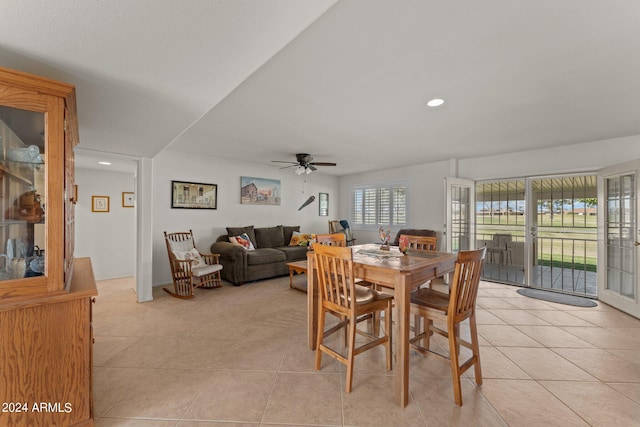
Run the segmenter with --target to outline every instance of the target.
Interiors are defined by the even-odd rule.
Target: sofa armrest
[[[228,242],[219,241],[212,244],[210,249],[212,253],[219,254],[220,263],[223,267],[222,274],[223,279],[231,282],[235,285],[243,283],[246,279],[247,257],[247,251],[243,248],[237,245],[232,244]]]

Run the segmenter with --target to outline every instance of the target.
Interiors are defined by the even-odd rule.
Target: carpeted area
[[[562,304],[583,307],[596,307],[597,303],[593,300],[587,298],[564,294],[556,292],[526,288],[517,289],[518,294],[529,297],[546,301]]]

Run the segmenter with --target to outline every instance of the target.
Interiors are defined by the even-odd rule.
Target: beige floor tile
[[[464,377],[461,380],[463,405],[460,407],[455,404],[451,377],[443,378],[420,378],[412,382],[411,393],[422,415],[428,426],[481,426],[485,427],[496,426],[506,426],[507,424],[482,394],[482,386],[476,386],[475,383]]]
[[[596,381],[598,380],[582,369],[549,349],[543,348],[507,347],[500,347],[499,350],[534,379],[539,380],[580,381]]]
[[[477,307],[484,309],[517,309],[517,307],[506,300],[502,298],[497,297],[493,295],[487,294],[487,296],[482,297],[478,296],[476,300]]]
[[[577,413],[588,423],[593,426],[629,426],[638,425],[640,418],[640,405],[634,402],[616,390],[606,384],[598,383],[544,381],[540,383],[571,409]]]
[[[344,426],[405,426],[409,427],[416,426],[422,427],[426,425],[419,412],[415,403],[412,400],[406,408],[400,408],[395,399],[394,388],[394,379],[390,376],[381,376],[362,374],[356,371],[354,375],[354,384],[351,393],[344,393],[344,378],[341,378],[341,386],[343,406]]]
[[[640,320],[614,309],[608,307],[603,310],[583,310],[585,309],[572,311],[571,314],[589,322],[594,325],[605,327],[640,327]]]
[[[631,328],[593,327],[563,327],[564,330],[582,339],[591,343],[597,347],[605,349],[635,349],[640,350],[640,337],[633,335],[637,331]]]
[[[131,389],[129,393],[109,411],[105,415],[106,417],[123,418],[142,418],[179,419],[199,392],[204,384],[211,375],[211,371],[156,369],[153,374]]]
[[[529,313],[544,320],[550,324],[557,326],[593,326],[591,323],[584,320],[569,313],[563,311],[557,310],[528,310]]]
[[[593,345],[575,336],[556,326],[533,326],[523,325],[521,326],[516,326],[516,328],[546,347],[559,347],[582,348],[594,348]]]
[[[138,341],[139,337],[120,337],[100,336],[96,336],[93,348],[93,360],[94,366],[101,366],[108,360],[117,354]]]
[[[534,311],[541,310],[551,310],[552,306],[548,302],[532,298],[524,297],[514,297],[512,298],[508,298],[507,301],[516,308]]]
[[[179,348],[183,345],[184,339],[176,337],[128,337],[135,341],[125,348],[102,363],[102,366],[121,367],[158,368]],[[185,368],[184,364],[181,368]]]
[[[529,375],[496,348],[492,347],[480,346],[480,355],[482,374],[483,378],[514,379],[532,379]],[[465,373],[469,376],[473,376],[473,369],[471,369]]]
[[[482,393],[510,427],[546,426],[551,427],[582,426],[589,426],[580,417],[543,387],[535,381],[516,380],[487,379],[482,386]]]
[[[342,421],[341,392],[340,374],[278,373],[274,386],[262,419],[263,423],[293,424],[330,425],[341,425]]]
[[[631,382],[640,383],[640,366],[628,362],[602,349],[577,349],[556,348],[552,350],[567,359],[603,382]]]
[[[177,425],[177,421],[173,420],[153,420],[133,419],[111,418],[99,418],[96,423],[96,427],[174,427]]]
[[[524,310],[513,310],[491,309],[490,312],[499,318],[503,320],[507,324],[515,326],[520,325],[549,325],[549,323],[545,321],[540,318],[533,315]]]
[[[94,413],[99,417],[107,413],[113,406],[119,402],[135,387],[143,381],[155,374],[153,370],[133,368],[94,367],[93,373],[94,377],[94,386],[93,390],[94,402]]]
[[[614,349],[607,349],[608,352],[626,361],[635,365],[640,366],[640,361],[639,352],[636,350]]]
[[[491,345],[496,347],[505,346],[538,347],[542,345],[511,325],[478,325],[478,334]]]
[[[485,324],[506,324],[506,322],[493,314],[489,310],[485,309],[481,309],[477,308],[476,311],[476,321],[478,325]]]
[[[234,287],[228,284],[216,290],[197,289],[193,300],[179,300],[154,287],[152,303],[136,303],[133,279],[98,282],[100,295],[94,310],[94,406],[98,426],[165,427],[264,427],[440,425],[524,426],[537,425],[552,426],[587,425],[582,418],[599,426],[598,401],[610,411],[619,410],[622,414],[612,420],[624,422],[634,415],[640,398],[640,357],[640,322],[603,304],[588,309],[543,302],[518,295],[515,287],[482,281],[478,301],[479,338],[484,385],[475,386],[473,368],[462,377],[464,406],[454,405],[449,363],[410,351],[410,404],[402,410],[395,402],[393,373],[385,370],[383,346],[357,356],[352,394],[344,394],[345,366],[324,355],[322,369],[315,372],[315,353],[307,349],[306,294],[288,288],[288,276]],[[441,336],[432,337],[432,348],[447,354],[449,345]],[[466,322],[461,329],[462,336],[469,334]]]
[[[607,383],[608,385],[638,404],[640,404],[640,383],[637,382],[633,383]]]
[[[193,400],[187,410],[182,415],[182,419],[217,421],[261,422],[276,376],[275,372],[214,371],[197,395],[193,395]]]

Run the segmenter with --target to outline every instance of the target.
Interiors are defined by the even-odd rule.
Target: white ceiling
[[[397,166],[518,151],[640,134],[640,1],[636,0],[482,0],[447,1],[425,0],[189,0],[0,0],[0,65],[67,81],[77,86],[81,141],[77,165],[95,164],[96,154],[116,153],[115,159],[155,155],[167,146],[174,149],[274,165],[270,160],[295,160],[295,152],[310,152],[317,161],[338,162],[338,167],[324,167],[319,171],[338,175]],[[424,103],[435,96],[445,98],[444,106],[431,110]]]

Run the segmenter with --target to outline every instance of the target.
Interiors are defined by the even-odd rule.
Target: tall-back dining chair
[[[221,283],[220,269],[222,271],[222,266],[219,262],[219,254],[204,254],[199,252],[195,246],[194,241],[193,234],[191,230],[188,232],[164,233],[173,281],[174,289],[163,288],[164,291],[177,298],[193,298],[193,287],[213,288],[220,287]]]
[[[400,238],[401,241],[405,241],[407,245],[407,249],[411,250],[415,250],[436,251],[437,243],[437,236],[423,236],[405,235],[401,235]]]
[[[450,286],[449,294],[426,288],[417,290],[411,294],[411,313],[424,318],[425,331],[416,335],[410,339],[413,348],[424,355],[433,355],[449,360],[451,367],[455,404],[462,406],[462,395],[460,377],[469,367],[474,366],[476,384],[482,385],[482,378],[476,320],[476,301],[482,268],[486,253],[486,248],[476,250],[466,251],[459,251],[456,263],[453,281]],[[430,337],[434,332],[448,338],[449,350],[448,356],[433,352],[430,348]],[[469,318],[470,336],[470,342],[460,338],[460,323]],[[471,357],[461,364],[459,351],[460,345],[471,349],[472,353]],[[434,320],[444,322],[445,329],[434,326]],[[422,347],[417,343],[424,341]]]
[[[326,353],[347,366],[345,391],[350,394],[352,388],[353,370],[355,356],[378,345],[385,345],[387,370],[391,370],[392,365],[391,338],[391,332],[392,298],[375,290],[357,285],[353,279],[354,275],[352,252],[349,247],[328,246],[316,243],[313,247],[315,263],[318,275],[318,284],[321,291],[321,307],[318,318],[318,331],[315,369],[320,370],[322,354]],[[385,327],[383,336],[377,336],[358,329],[357,324],[360,316],[371,314],[384,310],[385,316]],[[341,354],[337,349],[329,347],[326,338],[346,327],[346,355]],[[332,314],[340,320],[335,326],[325,330],[326,313]],[[365,342],[356,347],[356,333],[366,338]],[[335,340],[336,344],[341,341]]]
[[[332,233],[330,234],[316,234],[316,242],[324,245],[333,246],[346,247],[346,239],[345,234],[341,233]]]

